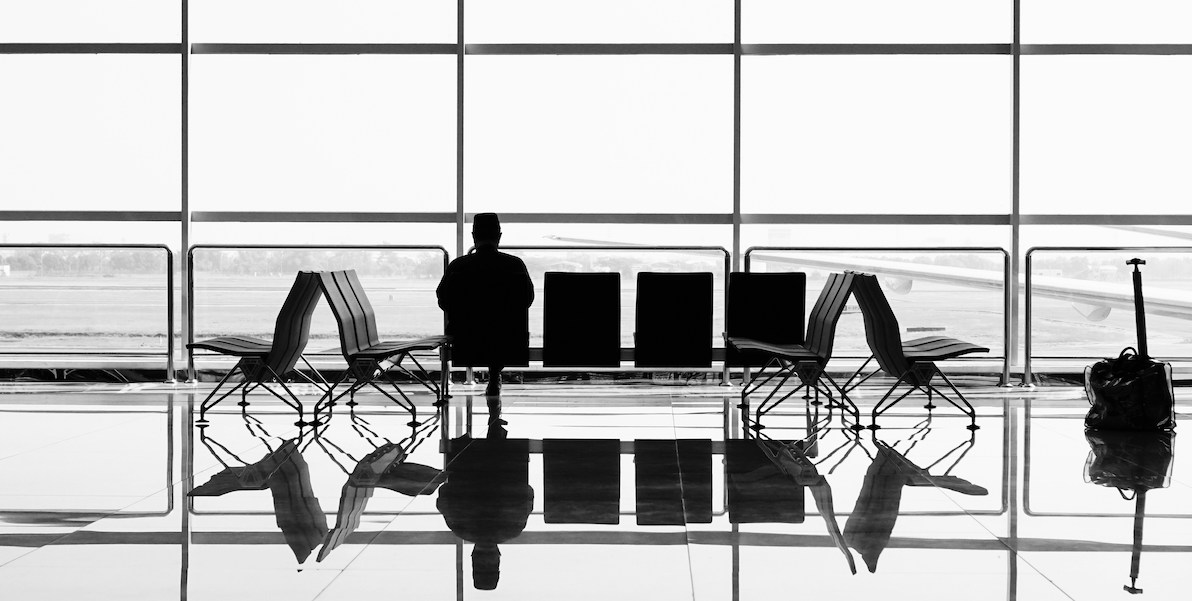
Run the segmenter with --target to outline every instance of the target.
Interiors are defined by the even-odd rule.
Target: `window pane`
[[[0,247],[0,265],[7,266],[0,280],[0,314],[5,315],[0,330],[0,352],[34,351],[71,353],[103,351],[143,352],[162,355],[160,367],[164,369],[167,344],[167,252],[163,249],[31,248]]]
[[[1012,87],[1010,58],[989,56],[797,56],[745,58],[743,66],[742,163],[742,205],[746,213],[1008,213],[1010,209]]]
[[[248,244],[298,245],[430,245],[441,246],[452,254],[455,249],[455,224],[437,223],[262,223],[196,222],[192,224],[191,244],[243,245]]]
[[[0,231],[0,243],[11,244],[159,244],[167,245],[177,253],[180,242],[181,230],[179,222],[118,222],[96,221],[22,221],[18,222],[5,222]]]
[[[1192,4],[1184,0],[1148,0],[1144,2],[1123,2],[1116,0],[1033,0],[1022,3],[1022,42],[1028,43],[1192,43]]]
[[[742,39],[747,43],[1009,43],[1012,36],[1012,4],[1004,0],[906,0],[895,2],[887,0],[841,0],[830,2],[811,0],[744,0],[742,10]]]
[[[753,246],[811,247],[906,247],[959,246],[1008,247],[1010,243],[1010,228],[1001,226],[947,225],[865,225],[861,224],[825,225],[749,224],[742,227],[742,251]]]
[[[1039,359],[1050,357],[1080,357],[1085,358],[1117,356],[1124,346],[1135,344],[1136,332],[1131,269],[1126,262],[1141,253],[1137,252],[1037,251],[1032,254],[1031,270],[1032,278],[1032,358]],[[1147,261],[1144,272],[1147,317],[1147,342],[1150,354],[1167,360],[1192,357],[1192,339],[1188,335],[1189,306],[1188,299],[1192,298],[1192,252],[1142,252]]]
[[[974,355],[968,358],[990,360],[1003,355],[1005,302],[1005,255],[998,251],[963,252],[949,251],[930,252],[912,251],[792,251],[758,250],[751,254],[751,271],[764,272],[798,271],[808,273],[806,308],[813,306],[830,273],[851,269],[876,274],[896,315],[903,341],[926,336],[949,336],[991,348],[990,353]],[[836,332],[833,356],[838,357],[866,357],[871,353],[866,339],[864,321],[858,311],[846,310]]]
[[[453,211],[455,207],[455,77],[455,57],[443,56],[226,56],[202,55],[192,60],[190,196],[193,210],[296,211]]]
[[[731,212],[732,206],[732,57],[647,56],[617,57],[512,57],[478,56],[467,59],[466,190],[469,212],[494,211],[543,212]]]
[[[179,63],[178,56],[134,55],[0,55],[0,78],[6,90],[0,96],[0,197],[6,210],[179,210],[181,183],[180,117],[181,113]]]
[[[467,41],[473,43],[621,43],[640,42],[663,43],[692,43],[731,42],[733,38],[733,2],[729,0],[594,0],[560,2],[556,0],[485,0],[468,4],[465,11]]]
[[[205,0],[190,4],[190,39],[197,42],[232,43],[454,43],[457,38],[456,5],[455,1],[380,0]]]
[[[228,335],[248,335],[270,340],[278,311],[298,271],[354,269],[358,272],[369,301],[375,308],[379,333],[383,340],[418,338],[443,333],[443,314],[437,305],[435,290],[444,270],[443,255],[436,251],[397,249],[340,249],[318,250],[294,249],[221,249],[201,248],[194,251],[194,326],[196,339]],[[311,338],[306,353],[337,354],[340,350],[337,325],[332,312],[324,304],[312,315]]]
[[[177,42],[181,40],[181,3],[177,1],[146,0],[7,0],[0,3],[0,41],[13,43],[66,42]]]
[[[1192,114],[1186,108],[1192,104],[1192,57],[1166,56],[1031,56],[1022,58],[1022,99],[1021,196],[1023,213],[1142,213],[1146,214],[1187,213],[1192,185],[1192,146]]]

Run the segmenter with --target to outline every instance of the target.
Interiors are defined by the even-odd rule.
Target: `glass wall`
[[[1004,248],[1013,258],[1008,292],[1015,306],[989,323],[988,332],[1000,332],[1003,317],[1023,336],[1024,260],[1031,246],[1191,246],[1192,145],[1192,11],[1182,2],[1109,3],[1066,0],[876,1],[747,0],[556,2],[541,0],[382,1],[378,0],[106,1],[3,2],[0,20],[0,244],[165,244],[179,256],[176,289],[184,290],[187,245],[435,245],[454,255],[468,251],[471,214],[502,212],[507,244],[565,246],[624,244],[722,246],[739,269],[750,246],[960,246]],[[0,271],[9,286],[49,275],[10,261]],[[1074,253],[1094,272],[1117,273],[1116,255]],[[1162,278],[1192,282],[1192,274],[1156,255]],[[1171,353],[1192,357],[1192,342],[1172,341]],[[1078,309],[1057,319],[1088,320]],[[1060,337],[1080,349],[1078,335]]]

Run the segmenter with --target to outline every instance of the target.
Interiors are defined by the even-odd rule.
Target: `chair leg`
[[[943,372],[937,369],[937,373],[941,378],[956,395],[963,405],[959,404],[941,391],[936,389],[937,394],[943,398],[955,407],[970,417],[971,422],[967,429],[974,431],[980,428],[976,423],[976,412],[973,406],[947,377]],[[935,387],[929,385],[929,389],[935,389]]]
[[[849,411],[853,414],[855,421],[849,428],[852,430],[857,431],[864,429],[864,427],[861,423],[861,418],[859,409],[855,403],[848,397],[846,389],[837,383],[825,370],[820,374],[820,378],[827,380],[836,390],[839,394],[841,402],[836,405],[842,410],[842,416],[844,411]]]
[[[871,413],[871,424],[867,427],[871,430],[876,430],[881,428],[876,422],[877,417],[914,392],[916,388],[912,386],[913,387],[883,408],[882,406],[904,381],[910,372],[908,370],[900,375],[889,390],[875,405]]]
[[[247,375],[239,361],[236,365],[225,374],[205,399],[200,404],[200,416],[196,423],[201,426],[205,426],[208,422],[205,416],[207,411],[247,384],[247,376]],[[232,376],[236,371],[240,371],[246,380],[239,382],[221,396],[213,401],[211,400],[220,389]]]

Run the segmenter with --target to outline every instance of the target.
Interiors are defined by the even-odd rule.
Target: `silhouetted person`
[[[521,259],[498,251],[501,234],[499,219],[495,213],[479,213],[473,219],[473,238],[476,251],[450,262],[437,289],[438,304],[447,314],[446,333],[453,337],[452,348],[453,362],[459,365],[488,367],[489,380],[485,395],[498,395],[500,391],[500,375],[506,365],[528,363],[528,308],[534,300],[534,290],[525,265]]]
[[[477,590],[494,590],[499,580],[500,552],[497,545],[520,535],[525,528],[533,507],[534,491],[528,482],[529,445],[526,439],[506,440],[507,433],[495,414],[491,415],[486,439],[472,440],[467,435],[453,440],[447,467],[447,482],[439,488],[437,507],[451,531],[464,540],[476,544],[472,553],[473,583]]]

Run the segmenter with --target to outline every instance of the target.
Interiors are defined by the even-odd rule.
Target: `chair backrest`
[[[855,274],[851,272],[830,274],[817,300],[809,314],[807,327],[806,348],[816,354],[823,364],[831,358],[836,328],[853,288]]]
[[[637,288],[635,318],[635,365],[639,367],[706,367],[712,364],[713,274],[709,272],[664,273],[640,272],[637,279]]]
[[[892,376],[897,377],[909,370],[910,364],[903,351],[899,325],[891,307],[875,275],[857,273],[853,282],[853,291],[864,318],[867,343],[882,370]]]
[[[322,291],[327,298],[337,321],[343,356],[348,359],[379,342],[373,309],[365,295],[355,270],[319,272]]]
[[[544,276],[543,321],[543,365],[547,367],[619,367],[621,346],[620,274],[616,272],[588,272],[582,273],[546,272]]]
[[[804,322],[805,318],[806,274],[801,272],[733,272],[729,274],[725,316],[725,332],[729,338],[746,338],[774,344],[803,344],[805,340]],[[765,365],[769,358],[768,353],[741,351],[731,344],[726,347],[726,356],[730,365]]]
[[[271,348],[265,359],[266,365],[274,370],[278,375],[282,375],[294,369],[309,339],[312,317],[321,293],[318,273],[300,270],[277,316]]]

